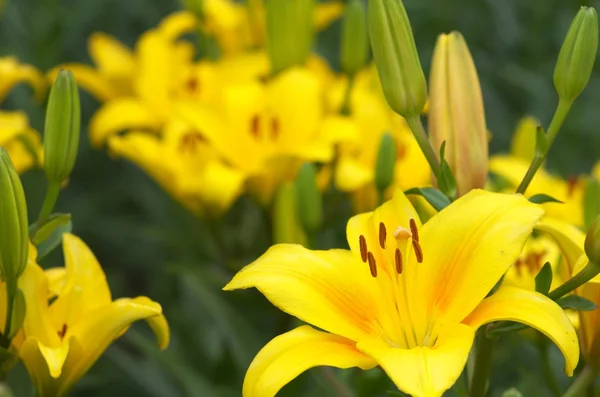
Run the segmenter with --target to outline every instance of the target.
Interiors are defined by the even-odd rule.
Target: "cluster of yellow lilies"
[[[597,54],[597,18],[594,9],[582,9],[568,32],[554,78],[561,104],[546,134],[538,120],[525,117],[517,128],[508,154],[488,156],[488,133],[477,72],[465,40],[456,32],[440,35],[434,52],[428,91],[405,10],[400,0],[369,0],[368,12],[357,1],[314,3],[310,0],[290,0],[290,7],[311,5],[310,31],[318,31],[337,19],[357,22],[343,33],[370,42],[375,63],[359,62],[353,70],[352,45],[344,47],[343,72],[336,72],[314,52],[284,68],[277,63],[271,28],[269,8],[260,1],[203,0],[166,17],[158,26],[141,35],[132,50],[107,33],[93,33],[88,42],[93,65],[65,63],[44,74],[12,57],[0,58],[0,102],[17,83],[29,83],[41,100],[62,69],[71,70],[79,86],[101,103],[88,125],[90,142],[98,148],[136,164],[195,216],[219,218],[245,193],[277,217],[277,194],[296,180],[303,163],[319,164],[314,182],[319,192],[334,188],[349,195],[356,215],[348,221],[346,232],[349,249],[312,250],[294,241],[276,245],[233,277],[224,290],[256,288],[278,308],[306,323],[273,339],[254,357],[241,389],[244,397],[271,397],[301,373],[315,366],[382,368],[401,392],[420,397],[439,397],[459,379],[471,354],[476,370],[468,379],[471,397],[483,397],[489,381],[485,355],[496,337],[514,321],[535,328],[554,342],[564,356],[566,375],[573,376],[582,353],[581,383],[589,384],[600,364],[600,316],[596,310],[582,310],[581,303],[600,305],[600,234],[586,205],[600,175],[600,166],[590,173],[566,181],[544,169],[543,163],[568,110],[589,79],[587,53]],[[145,297],[113,300],[102,269],[86,244],[71,233],[61,235],[66,267],[43,270],[37,263],[36,244],[29,243],[28,263],[17,281],[26,306],[21,328],[13,333],[6,321],[13,309],[0,298],[0,330],[11,331],[8,350],[24,362],[40,396],[64,396],[87,371],[105,349],[135,321],[145,319],[156,334],[161,349],[169,344],[169,329],[159,304]],[[18,173],[44,166],[47,150],[22,111],[0,111],[0,140]],[[5,285],[0,283],[0,297],[10,296]],[[428,136],[421,121],[427,116]]]

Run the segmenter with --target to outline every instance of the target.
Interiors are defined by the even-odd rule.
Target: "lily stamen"
[[[413,240],[414,240],[417,242],[419,242],[419,236],[417,226],[415,220],[411,218],[409,221],[410,228],[412,235]]]
[[[66,334],[67,330],[67,325],[65,322],[62,326],[61,330],[58,331],[58,335],[62,340]]]
[[[376,261],[372,253],[370,252],[368,252],[368,256],[367,254],[369,266],[372,277],[376,278],[377,276],[377,268]]]
[[[387,235],[387,231],[385,226],[383,222],[380,222],[379,225],[379,239],[380,247],[383,249],[385,249],[385,243]]]
[[[364,236],[360,234],[359,239],[359,243],[361,258],[364,263],[368,262],[367,261],[367,255],[368,253],[366,240]]]
[[[423,261],[423,253],[419,243],[418,240],[413,238],[412,242],[416,257],[418,263],[422,263]]]
[[[396,270],[398,274],[402,274],[403,270],[403,262],[402,255],[401,251],[397,248],[396,247],[395,254],[395,260]]]

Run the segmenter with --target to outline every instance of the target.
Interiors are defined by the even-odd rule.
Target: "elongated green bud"
[[[9,156],[4,148],[0,148],[0,263],[0,276],[4,282],[14,282],[23,272],[27,262],[29,250],[27,210],[25,196],[21,182]]]
[[[61,70],[58,75],[51,89],[46,116],[44,136],[44,148],[45,152],[44,167],[48,180],[53,183],[60,183],[69,176],[75,163],[78,148],[80,131],[80,102],[77,84],[71,71]]]
[[[314,35],[313,18],[314,0],[266,0],[267,35],[267,48],[271,63],[272,73],[276,74],[292,66],[303,64],[310,53]]]
[[[375,184],[378,191],[383,192],[393,183],[394,177],[396,158],[396,146],[394,138],[389,133],[385,133],[382,137],[376,162],[375,173]]]
[[[342,70],[347,74],[351,76],[355,74],[366,65],[369,53],[369,42],[366,17],[366,10],[361,0],[351,0],[345,8],[342,31],[341,64]]]
[[[585,241],[584,246],[585,252],[587,256],[591,263],[595,264],[596,266],[600,266],[600,216],[597,216],[591,224],[587,232]]]
[[[321,227],[323,218],[322,199],[317,183],[317,173],[315,165],[311,163],[304,163],[300,169],[296,183],[298,191],[298,211],[301,223],[305,231],[312,233],[315,232]]]
[[[554,83],[560,99],[565,101],[572,102],[579,96],[588,83],[590,78],[596,56],[598,44],[598,20],[596,10],[592,7],[582,7],[571,24],[559,54],[554,74]]]
[[[410,23],[403,4],[401,0],[369,0],[368,11],[368,20],[370,40],[374,58],[386,99],[393,110],[404,117],[419,115],[424,108],[427,98],[427,87],[425,77],[419,59]]]
[[[299,220],[297,198],[297,186],[292,182],[288,182],[282,184],[278,189],[275,196],[273,210],[273,235],[275,244],[285,243],[306,245],[306,238]]]

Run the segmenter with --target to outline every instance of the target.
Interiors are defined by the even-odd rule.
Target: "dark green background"
[[[136,326],[103,357],[72,394],[79,396],[240,396],[244,372],[256,352],[265,342],[296,324],[254,291],[224,293],[219,290],[237,269],[253,260],[268,247],[269,225],[262,210],[243,197],[220,224],[193,218],[168,198],[144,173],[125,161],[111,159],[103,152],[90,148],[85,125],[99,105],[88,93],[82,93],[83,129],[78,161],[68,187],[63,192],[56,210],[73,213],[74,232],[86,240],[104,266],[115,296],[148,295],[162,304],[173,330],[172,345],[163,354],[155,350],[152,337],[143,326]],[[505,150],[518,119],[524,115],[536,115],[547,125],[558,101],[551,81],[555,60],[570,21],[581,5],[600,5],[592,0],[405,0],[424,67],[428,70],[436,35],[456,29],[464,34],[477,64],[484,94],[488,127],[493,133],[492,152]],[[179,8],[177,0],[8,0],[0,17],[0,55],[12,54],[44,70],[63,62],[89,62],[86,39],[94,31],[107,31],[131,47],[141,33],[157,24],[166,14]],[[564,176],[588,171],[600,156],[600,67],[596,67],[589,85],[572,110],[550,156],[549,167]],[[542,385],[539,355],[534,345],[515,336],[504,337],[496,354],[492,386],[495,396],[510,386],[518,386],[526,396],[550,396]],[[343,371],[338,380],[361,396],[383,395],[392,387],[378,369],[366,373]],[[287,387],[281,396],[335,396],[322,371],[312,370]],[[344,224],[350,214],[347,205],[334,213],[330,209],[337,196],[328,194],[327,201],[332,219],[318,240],[321,247],[344,246]],[[26,109],[36,129],[42,131],[44,104],[36,103],[27,87],[18,87],[3,105],[3,109]],[[31,214],[36,214],[43,198],[45,183],[42,173],[35,170],[24,176]],[[338,22],[319,36],[318,49],[336,68],[340,26]],[[22,367],[9,379],[17,396],[32,395]],[[564,388],[568,381],[561,373],[563,359],[555,349],[550,349],[551,363]],[[58,251],[42,265],[58,265],[63,261]]]

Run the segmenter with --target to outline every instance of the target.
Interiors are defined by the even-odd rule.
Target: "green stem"
[[[562,397],[579,397],[583,396],[586,390],[590,384],[594,381],[595,375],[594,371],[591,366],[586,366],[574,382],[565,393]]]
[[[549,298],[556,301],[565,295],[586,283],[600,273],[600,267],[590,262],[585,266],[585,268],[572,278],[567,281],[548,294]]]
[[[330,386],[336,397],[352,397],[352,393],[347,386],[342,383],[336,376],[332,369],[328,367],[320,367],[321,372],[325,380]]]
[[[53,210],[59,195],[60,191],[60,183],[50,182],[48,184],[45,198],[37,220],[35,231],[37,231],[48,219]]]
[[[350,109],[351,93],[354,85],[355,79],[355,75],[353,74],[348,76],[348,84],[347,84],[343,100],[341,109],[340,111],[341,115],[348,116],[350,113]]]
[[[10,337],[14,305],[14,300],[16,293],[17,287],[16,280],[10,281],[7,278],[6,289],[7,305],[7,309],[4,334],[2,336],[1,346],[6,349],[8,349],[10,345],[11,341]]]
[[[536,173],[546,159],[550,150],[565,119],[570,110],[572,103],[561,99],[559,102],[558,106],[546,134],[547,146],[546,152],[541,156],[535,156],[526,174],[518,187],[517,192],[518,193],[524,194]]]
[[[438,176],[440,171],[440,165],[436,155],[428,139],[424,128],[419,115],[409,116],[411,117],[406,118],[406,121],[429,164],[434,174],[434,175]]]
[[[475,357],[475,368],[472,379],[471,386],[469,393],[469,397],[484,397],[488,387],[489,379],[491,372],[492,360],[495,338],[492,338],[487,335],[485,329],[481,329],[478,334]]]
[[[552,393],[552,395],[556,397],[560,397],[561,395],[560,387],[552,371],[550,364],[550,359],[548,353],[548,349],[547,340],[543,335],[539,334],[537,336],[538,341],[537,345],[542,363],[542,371],[547,384]]]

